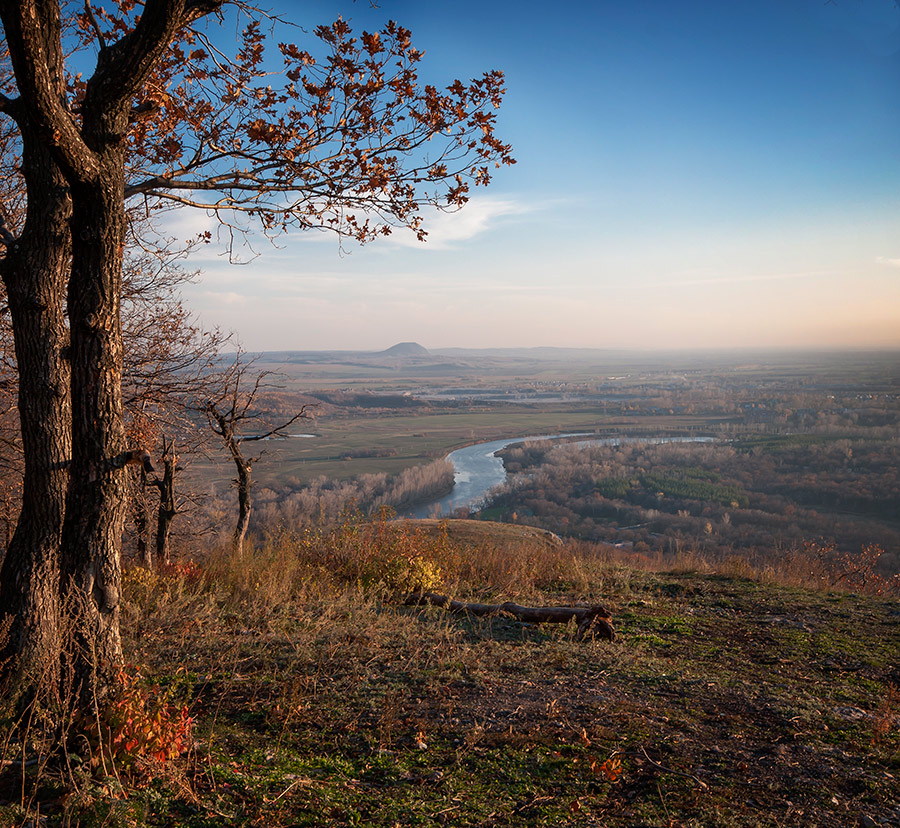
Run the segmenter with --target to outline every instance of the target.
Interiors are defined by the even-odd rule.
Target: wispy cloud
[[[210,211],[198,208],[178,207],[158,214],[154,222],[154,228],[157,235],[164,239],[172,238],[183,241],[191,240],[206,232],[215,234],[220,225],[214,214]]]
[[[473,197],[463,208],[452,212],[435,211],[426,216],[425,223],[428,234],[425,244],[419,241],[413,232],[405,230],[395,230],[385,241],[386,243],[425,250],[445,250],[488,231],[504,218],[532,212],[533,208],[517,201],[484,197]]]
[[[501,219],[533,212],[535,208],[514,200],[474,196],[460,210],[444,211],[434,208],[424,214],[424,226],[428,233],[426,242],[419,241],[414,232],[403,228],[395,229],[389,236],[379,239],[379,247],[401,246],[423,250],[445,250],[486,232],[496,226]],[[271,240],[263,237],[255,227],[246,226],[231,234],[228,227],[221,224],[213,212],[197,208],[177,208],[166,212],[156,220],[155,232],[162,239],[192,240],[204,233],[210,233],[214,241],[215,255],[222,256],[222,246],[230,247],[234,244],[245,253],[235,257],[241,260],[251,260],[260,252],[263,243],[271,246]],[[333,233],[322,231],[300,231],[277,239],[275,248],[295,242],[336,244],[337,237]]]
[[[879,264],[881,264],[893,267],[900,267],[900,258],[893,258],[878,256],[875,261]]]
[[[210,291],[200,291],[195,295],[209,307],[241,305],[247,303],[249,297],[243,294],[229,291],[225,292],[219,291]]]

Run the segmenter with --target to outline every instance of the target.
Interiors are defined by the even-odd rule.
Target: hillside
[[[415,342],[401,342],[378,353],[377,356],[394,357],[426,357],[431,354],[427,349]]]
[[[126,639],[129,658],[172,704],[186,704],[195,721],[195,746],[189,756],[148,777],[121,771],[122,783],[67,798],[45,781],[41,825],[74,824],[216,826],[610,826],[826,826],[899,824],[900,735],[897,729],[900,606],[893,600],[752,581],[738,560],[722,571],[653,572],[623,566],[607,549],[552,542],[530,530],[451,522],[416,524],[355,524],[282,539],[241,561],[213,556],[200,567],[154,577],[134,569],[126,580]],[[501,617],[474,619],[401,604],[404,591],[417,583],[472,600],[514,600],[535,605],[601,601],[613,610],[618,640],[574,642],[571,628],[526,625]],[[10,773],[0,794],[0,820],[20,814],[21,781]]]

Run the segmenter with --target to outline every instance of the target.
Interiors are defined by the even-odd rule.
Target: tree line
[[[848,552],[877,543],[890,551],[879,564],[887,571],[900,571],[900,529],[895,522],[900,510],[900,440],[828,438],[813,434],[737,438],[729,442],[598,446],[552,445],[544,441],[509,447],[501,454],[511,478],[486,507],[485,514],[537,525],[564,535],[662,550],[692,546],[708,550],[751,550],[770,555],[805,540],[826,537]]]
[[[350,510],[356,510],[364,514],[374,514],[386,506],[399,513],[416,505],[438,499],[450,491],[454,483],[454,467],[447,459],[438,459],[429,463],[405,469],[394,475],[384,473],[360,475],[349,480],[336,480],[322,476],[304,484],[287,484],[277,487],[269,487],[258,492],[258,525],[261,531],[271,531],[278,528],[333,521]]]

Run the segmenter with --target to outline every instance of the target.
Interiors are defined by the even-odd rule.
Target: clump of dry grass
[[[353,516],[333,525],[279,533],[238,558],[225,549],[211,553],[204,565],[208,587],[248,609],[266,613],[272,608],[306,602],[315,591],[341,592],[354,587],[385,600],[400,597],[417,590],[445,590],[467,594],[489,594],[520,598],[563,587],[569,592],[587,592],[606,566],[600,556],[559,542],[548,542],[547,537],[525,527],[520,533],[508,526],[497,532],[484,531],[473,536],[469,529],[457,535],[452,522],[437,524],[392,520],[385,514],[374,522]]]
[[[890,595],[900,584],[876,574],[877,555],[870,549],[868,557],[839,556],[832,547],[813,543],[751,556],[729,550],[707,551],[687,548],[674,554],[620,549],[603,544],[561,539],[530,527],[475,521],[396,521],[386,512],[374,520],[351,514],[337,523],[274,534],[236,557],[227,546],[208,552],[200,568],[182,566],[155,573],[133,567],[126,575],[125,593],[128,598],[126,620],[138,632],[143,622],[170,635],[189,625],[256,627],[331,612],[325,608],[374,607],[399,604],[408,593],[427,589],[470,600],[604,602],[629,594],[638,572],[714,575],[753,580],[773,585]]]
[[[748,579],[776,585],[891,595],[900,588],[899,579],[887,579],[876,574],[877,555],[870,549],[867,557],[838,555],[831,546],[813,543],[751,556],[728,550],[707,551],[688,548],[675,553],[632,551],[603,544],[571,540],[565,542],[531,527],[476,521],[395,521],[387,511],[373,521],[353,513],[337,523],[274,534],[237,557],[226,546],[207,553],[201,571],[172,569],[160,574],[133,568],[125,581],[132,609],[176,617],[188,613],[198,618],[221,612],[236,614],[246,626],[283,615],[296,616],[312,604],[331,604],[354,592],[355,599],[395,604],[408,593],[419,590],[443,591],[461,597],[501,597],[506,600],[538,600],[550,594],[565,594],[569,600],[602,600],[627,591],[636,571],[710,574]]]
[[[774,585],[820,590],[854,592],[866,595],[900,597],[900,575],[887,576],[879,571],[879,560],[887,553],[876,545],[866,545],[856,554],[839,551],[833,544],[809,541],[789,547],[776,547],[766,552],[739,553],[726,548],[711,551],[689,548],[673,553],[655,552],[637,552],[589,542],[571,541],[568,545],[576,555],[595,559],[610,567],[621,567],[650,572],[683,574],[694,573],[746,579]]]

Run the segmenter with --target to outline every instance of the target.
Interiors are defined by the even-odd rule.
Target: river
[[[528,441],[549,440],[589,435],[583,433],[541,435],[489,441],[470,445],[449,453],[447,457],[454,467],[454,484],[452,490],[440,499],[415,507],[404,513],[402,517],[421,518],[450,515],[456,509],[464,507],[472,509],[482,505],[491,489],[504,483],[507,476],[502,460],[496,454],[507,446]],[[577,446],[600,445],[613,446],[636,443],[659,444],[693,442],[713,442],[715,437],[620,437],[594,437],[568,444]]]

